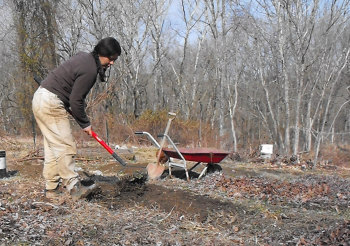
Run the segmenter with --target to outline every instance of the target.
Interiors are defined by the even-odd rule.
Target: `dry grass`
[[[67,196],[57,200],[47,200],[43,195],[42,160],[38,157],[42,156],[42,148],[35,152],[30,138],[13,140],[5,138],[8,168],[10,171],[17,170],[17,175],[4,179],[0,179],[0,245],[279,245],[336,245],[343,244],[349,240],[350,200],[350,171],[342,166],[331,170],[326,168],[310,169],[302,169],[302,165],[277,164],[269,162],[248,162],[238,163],[228,159],[221,163],[224,172],[210,174],[200,180],[192,177],[190,183],[181,178],[163,178],[157,181],[143,181],[135,176],[136,171],[143,171],[146,164],[155,160],[155,148],[143,147],[134,150],[135,160],[129,160],[130,169],[123,169],[116,163],[112,161],[110,155],[95,142],[84,141],[79,147],[77,166],[86,171],[100,183],[102,189],[89,200],[81,200],[74,203]],[[96,171],[103,172],[101,176],[93,176]],[[334,149],[328,149],[330,153],[335,153]],[[341,154],[337,157],[341,161]],[[328,152],[323,152],[324,157]]]

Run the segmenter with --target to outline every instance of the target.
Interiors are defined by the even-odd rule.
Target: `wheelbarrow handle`
[[[160,145],[159,144],[150,133],[143,131],[137,131],[133,133],[136,135],[146,135],[152,142],[157,148],[160,148]]]
[[[93,131],[92,132],[92,137],[96,140],[111,154],[121,165],[126,166],[126,162],[113,151],[103,140],[99,138],[97,134]]]

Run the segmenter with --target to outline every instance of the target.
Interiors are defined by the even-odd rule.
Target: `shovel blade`
[[[163,165],[156,164],[152,163],[149,163],[146,168],[147,169],[148,177],[151,179],[156,179],[160,178],[160,177],[164,171],[165,170],[165,166]]]

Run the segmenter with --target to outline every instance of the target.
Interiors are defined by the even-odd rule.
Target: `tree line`
[[[279,153],[296,155],[301,152],[315,152],[315,161],[323,143],[349,144],[350,135],[350,69],[349,65],[350,43],[349,0],[338,1],[318,0],[253,0],[249,1],[229,0],[119,0],[2,0],[0,6],[2,14],[1,41],[0,119],[1,131],[8,133],[18,133],[32,126],[31,99],[36,88],[33,75],[43,77],[56,66],[79,51],[90,51],[98,40],[107,36],[116,37],[121,44],[123,52],[115,67],[111,69],[107,83],[97,83],[89,95],[88,107],[95,116],[107,113],[128,115],[137,118],[146,110],[166,109],[177,112],[185,119],[192,119],[208,124],[217,131],[217,140],[223,148],[234,151],[261,143],[273,143]]]

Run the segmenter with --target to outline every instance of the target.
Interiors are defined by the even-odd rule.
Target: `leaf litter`
[[[325,174],[306,171],[291,175],[287,168],[271,169],[255,163],[244,163],[255,172],[239,173],[226,171],[241,168],[238,164],[228,161],[222,162],[223,170],[209,174],[198,181],[198,174],[191,172],[191,182],[184,180],[182,171],[174,172],[175,177],[171,179],[165,174],[159,181],[148,181],[143,168],[138,171],[133,170],[129,172],[114,170],[107,174],[102,174],[91,169],[110,165],[107,157],[98,157],[98,165],[90,165],[94,156],[89,156],[89,162],[82,161],[77,165],[85,170],[82,174],[85,183],[96,182],[100,188],[86,199],[74,203],[68,197],[55,201],[47,200],[43,194],[44,181],[41,176],[42,164],[32,160],[20,162],[9,162],[9,168],[19,171],[16,175],[0,180],[0,245],[281,245],[347,245],[350,239],[349,201],[350,197],[349,180],[334,172]]]

